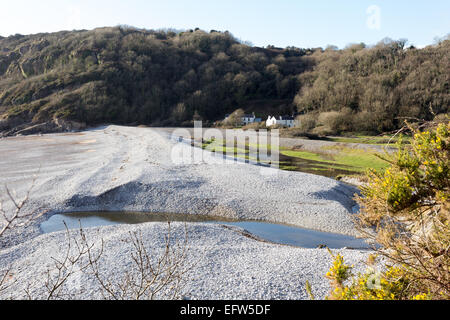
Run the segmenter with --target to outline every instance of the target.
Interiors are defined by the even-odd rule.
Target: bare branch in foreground
[[[47,271],[47,279],[45,283],[45,286],[47,290],[47,300],[70,298],[66,290],[65,285],[69,278],[75,274],[83,272],[89,265],[83,262],[83,257],[87,255],[93,248],[95,244],[89,244],[80,223],[80,227],[79,231],[80,235],[80,241],[75,237],[72,238],[69,230],[65,222],[64,223],[67,237],[65,254],[64,254],[62,259],[52,258],[55,264],[54,268]],[[102,252],[97,257],[98,260],[100,257]],[[102,243],[102,249],[103,247],[103,241]]]
[[[91,255],[91,249],[88,253],[89,259],[89,265],[93,274],[99,283],[102,289],[102,294],[105,299],[122,300],[130,300],[179,299],[185,280],[185,275],[191,270],[193,266],[186,266],[186,259],[188,251],[187,243],[188,239],[186,225],[185,228],[185,238],[183,242],[176,241],[173,243],[171,236],[171,227],[169,221],[168,226],[168,232],[165,238],[165,246],[163,252],[158,255],[153,254],[147,249],[141,232],[130,232],[130,237],[126,241],[131,242],[133,249],[131,256],[133,263],[133,270],[125,272],[121,280],[114,282],[109,279],[102,276],[98,256]]]
[[[37,178],[37,174],[33,179],[31,185],[27,191],[25,197],[21,200],[17,200],[13,195],[9,188],[5,184],[5,193],[14,206],[13,213],[8,213],[4,210],[2,202],[0,200],[0,238],[5,234],[7,230],[10,230],[15,227],[25,226],[31,222],[31,221],[40,217],[47,212],[46,211],[38,212],[40,213],[33,212],[24,214],[22,211],[26,204],[28,203],[30,194],[35,184]],[[12,285],[15,281],[12,276],[11,270],[7,269],[2,276],[0,273],[0,292],[5,290]]]
[[[47,212],[43,211],[38,213],[35,212],[25,213],[22,212],[24,207],[28,203],[30,194],[35,185],[37,177],[35,176],[30,187],[26,193],[25,197],[21,200],[17,200],[12,194],[9,188],[5,185],[6,194],[14,206],[14,210],[11,214],[7,213],[3,208],[1,201],[0,204],[0,219],[3,220],[3,225],[0,230],[0,237],[3,236],[6,231],[15,227],[24,226],[30,223],[31,221],[40,217]]]
[[[101,259],[104,253],[104,243],[103,238],[98,245],[89,242],[85,232],[81,226],[76,236],[72,236],[66,225],[67,240],[65,248],[61,258],[52,258],[55,264],[53,268],[48,270],[45,285],[47,293],[45,298],[49,300],[62,299],[73,299],[66,285],[71,277],[83,274],[94,276],[95,281],[99,284],[102,297],[109,300],[146,300],[163,299],[172,300],[181,298],[181,291],[185,283],[185,276],[193,266],[187,266],[186,261],[188,250],[187,228],[185,224],[185,234],[183,242],[172,239],[171,226],[169,222],[163,250],[157,253],[153,253],[146,247],[142,232],[130,232],[130,236],[123,241],[132,245],[133,250],[130,255],[132,266],[129,270],[120,270],[121,278],[115,281],[104,275],[102,268],[104,261]],[[29,286],[26,292],[29,299],[33,299]]]

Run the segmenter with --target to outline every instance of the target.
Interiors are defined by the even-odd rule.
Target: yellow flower
[[[413,297],[412,300],[428,300],[429,296],[428,298],[428,294],[422,293],[424,294],[420,294]]]

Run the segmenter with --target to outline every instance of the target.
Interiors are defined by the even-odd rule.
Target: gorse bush
[[[359,273],[355,276],[352,272],[353,267],[346,264],[342,256],[338,254],[335,258],[333,265],[326,276],[330,281],[331,290],[327,298],[329,300],[398,300],[402,299],[421,300],[430,300],[433,296],[429,293],[408,294],[408,287],[412,281],[405,269],[400,267],[394,267],[390,266],[383,272],[377,272],[375,268],[371,267],[364,273]]]
[[[409,147],[398,142],[398,152],[392,157],[384,158],[391,163],[391,167],[384,172],[369,172],[370,182],[368,187],[363,188],[363,196],[359,200],[364,207],[365,214],[361,216],[362,221],[375,223],[385,218],[388,212],[390,216],[416,216],[424,210],[443,214],[448,213],[445,208],[448,204],[450,167],[449,156],[450,145],[449,138],[449,125],[447,121],[447,124],[440,124],[435,130],[416,132]]]
[[[378,275],[379,283],[375,288],[369,281],[374,274],[360,274],[349,283],[344,284],[351,276],[350,267],[346,266],[341,256],[337,256],[328,276],[332,281],[332,291],[329,298],[334,299],[450,299],[450,225],[450,122],[448,121],[434,128],[420,132],[416,130],[409,146],[398,143],[398,153],[384,158],[391,163],[391,167],[383,172],[371,171],[368,176],[368,185],[362,188],[362,194],[357,198],[362,210],[356,219],[359,230],[379,244],[378,254],[384,257],[388,264],[383,272]]]

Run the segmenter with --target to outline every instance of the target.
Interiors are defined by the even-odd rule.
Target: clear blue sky
[[[342,47],[350,43],[364,42],[372,45],[387,36],[394,39],[407,38],[413,44],[420,46],[432,44],[435,37],[443,37],[450,32],[450,0],[444,0],[281,0],[160,0],[129,0],[125,1],[113,0],[78,1],[50,0],[0,0],[0,35],[5,36],[18,33],[23,34],[78,29],[91,29],[96,27],[126,24],[149,29],[167,28],[186,29],[198,27],[207,31],[214,29],[223,31],[228,30],[240,39],[250,41],[257,46],[265,46],[269,44],[282,47],[293,45],[299,47],[325,47],[328,43]],[[372,10],[367,11],[372,5]]]

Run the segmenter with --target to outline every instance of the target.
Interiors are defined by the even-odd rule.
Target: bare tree
[[[26,204],[28,203],[30,194],[35,185],[36,179],[34,176],[32,183],[25,196],[22,200],[17,200],[12,194],[9,188],[5,184],[5,192],[9,200],[13,203],[14,207],[12,213],[9,213],[4,210],[2,202],[0,200],[0,218],[3,224],[0,230],[0,237],[3,236],[6,231],[14,227],[25,226],[33,220],[38,218],[47,212],[46,211],[36,212],[23,213],[23,210]]]
[[[11,270],[9,269],[7,269],[2,276],[1,274],[0,277],[0,293],[10,287],[14,282],[12,283],[8,283],[11,276]]]
[[[64,221],[66,229],[67,239],[65,252],[62,259],[52,258],[55,264],[53,269],[49,269],[47,272],[47,279],[45,283],[45,286],[47,290],[47,300],[60,299],[69,298],[65,285],[70,277],[77,273],[81,273],[87,269],[89,265],[84,257],[94,248],[95,244],[90,244],[87,239],[85,233],[82,228],[80,222],[80,227],[79,232],[80,238],[72,237],[67,226]],[[103,251],[103,239],[102,242],[102,249],[94,261],[98,260],[101,256]]]
[[[46,290],[46,299],[50,300],[71,298],[67,285],[69,279],[77,274],[92,274],[101,287],[101,292],[104,298],[117,300],[174,299],[180,298],[181,291],[185,283],[185,275],[191,270],[194,265],[187,265],[188,243],[187,228],[185,224],[184,241],[172,238],[171,225],[169,221],[163,249],[161,253],[151,252],[146,246],[141,232],[130,232],[130,237],[122,241],[132,244],[133,250],[130,256],[134,266],[130,271],[126,271],[120,281],[115,282],[104,275],[101,271],[102,256],[104,252],[104,243],[103,238],[98,245],[89,242],[81,224],[78,232],[78,236],[71,233],[66,224],[66,235],[65,248],[60,258],[52,257],[55,266],[48,269],[44,286]],[[34,179],[31,186],[22,200],[18,201],[6,186],[6,194],[14,206],[13,212],[9,213],[0,206],[0,217],[5,222],[0,231],[0,237],[4,235],[6,231],[21,226],[25,226],[33,220],[43,215],[45,211],[38,213],[23,213],[23,209],[28,202],[36,179]],[[15,283],[11,269],[7,269],[0,276],[0,293],[10,287]],[[29,299],[34,299],[30,283],[25,291]]]
[[[45,211],[38,212],[34,211],[28,213],[24,213],[23,210],[27,203],[28,203],[30,194],[36,182],[37,176],[35,176],[32,181],[31,185],[27,191],[26,194],[22,200],[19,200],[15,198],[9,188],[5,184],[5,193],[13,205],[13,209],[12,212],[8,212],[3,208],[3,204],[0,200],[0,238],[9,230],[16,227],[26,226],[28,224],[33,220],[38,218],[47,212]],[[0,293],[10,287],[14,282],[12,273],[10,269],[8,269],[0,274]]]
[[[100,285],[102,289],[102,294],[105,299],[122,300],[143,300],[166,299],[172,300],[180,298],[181,291],[185,283],[185,275],[192,269],[193,265],[187,265],[186,258],[188,251],[188,242],[187,229],[185,224],[185,233],[184,242],[172,241],[171,226],[169,221],[167,235],[165,235],[165,246],[162,253],[158,254],[154,254],[147,249],[141,232],[130,232],[130,237],[125,241],[131,243],[133,247],[133,251],[131,254],[134,269],[125,273],[121,280],[115,282],[103,276],[100,270],[100,262],[99,255],[94,255],[90,249],[88,250],[89,264],[91,270]]]
[[[149,251],[146,246],[141,232],[130,232],[129,237],[121,241],[132,244],[133,250],[130,256],[133,266],[130,270],[125,272],[120,280],[114,281],[107,277],[102,270],[104,263],[102,259],[104,252],[104,239],[97,245],[88,241],[86,234],[81,225],[77,235],[73,236],[66,226],[67,239],[65,248],[61,258],[53,258],[54,266],[47,271],[47,278],[45,282],[46,295],[45,299],[49,300],[70,299],[71,295],[66,286],[70,278],[78,274],[93,275],[100,288],[103,299],[122,300],[144,300],[165,299],[172,300],[181,298],[181,291],[185,283],[185,276],[193,266],[186,263],[186,258],[188,250],[187,228],[185,224],[185,236],[183,242],[172,239],[170,222],[168,222],[168,231],[165,237],[165,245],[163,250],[159,253]],[[31,283],[25,292],[30,300],[36,299],[30,291]]]

